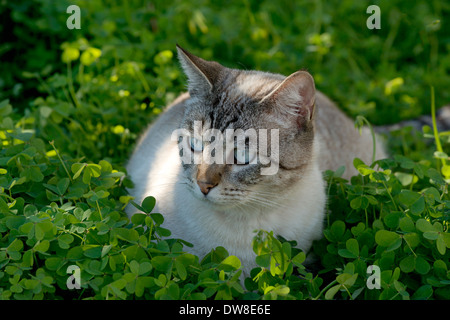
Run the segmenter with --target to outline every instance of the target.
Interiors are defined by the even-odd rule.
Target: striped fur
[[[201,257],[217,246],[223,246],[231,253],[240,258],[247,276],[255,262],[251,244],[255,229],[263,229],[296,241],[301,249],[308,252],[314,240],[321,238],[325,209],[326,197],[322,171],[326,169],[336,169],[343,164],[347,166],[346,178],[356,172],[351,169],[353,158],[357,156],[369,163],[372,156],[372,139],[366,130],[361,136],[354,127],[352,122],[324,95],[315,91],[313,78],[302,70],[288,77],[260,71],[243,71],[226,68],[217,63],[205,61],[178,47],[179,60],[188,78],[188,92],[179,97],[141,137],[127,167],[128,172],[136,187],[129,190],[138,202],[152,194],[157,200],[156,210],[165,216],[164,225],[172,232],[172,236],[191,242],[195,246],[186,249]],[[191,131],[194,121],[202,121],[203,129],[214,128],[223,132],[226,128],[241,129],[279,129],[279,169],[275,175],[261,176],[262,164],[250,165],[227,164],[204,167],[194,164],[181,164],[177,142],[170,140],[173,131],[179,127]],[[381,146],[377,146],[377,159],[384,156]],[[201,187],[213,182],[207,194]],[[128,208],[128,214],[134,214],[133,208]],[[200,171],[202,182],[198,182]]]

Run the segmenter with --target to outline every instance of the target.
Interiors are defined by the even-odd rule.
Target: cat
[[[194,55],[177,45],[178,57],[188,80],[188,90],[177,98],[146,131],[139,140],[127,166],[127,171],[135,186],[129,191],[138,204],[147,196],[154,196],[156,200],[155,212],[163,213],[165,220],[163,225],[172,232],[171,237],[186,240],[194,246],[185,250],[201,258],[218,246],[222,246],[240,259],[246,275],[255,266],[252,242],[256,230],[272,231],[288,240],[295,240],[302,251],[308,252],[313,241],[321,238],[325,216],[326,194],[322,172],[327,169],[335,170],[343,165],[347,168],[344,177],[349,178],[356,173],[352,163],[355,156],[367,163],[371,163],[373,149],[371,133],[364,127],[361,133],[355,128],[354,123],[323,94],[316,90],[313,77],[307,71],[298,71],[288,76],[260,71],[247,71],[227,68],[216,62],[207,61]],[[270,164],[248,163],[250,152],[246,143],[242,161],[219,163],[194,163],[182,160],[184,152],[203,155],[209,142],[192,139],[194,130],[215,129],[223,134],[228,129],[252,130],[276,130],[279,139],[268,139],[275,143],[267,147],[277,167],[276,173],[262,175],[262,170]],[[376,144],[376,160],[387,157],[380,141]],[[172,136],[177,129],[192,136],[182,139]],[[128,205],[127,211],[130,216],[137,211]]]

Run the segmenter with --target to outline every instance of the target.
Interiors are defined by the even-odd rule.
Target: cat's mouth
[[[225,187],[220,184],[212,188],[207,192],[203,192],[195,179],[188,179],[187,186],[192,195],[197,199],[213,208],[223,210],[232,210],[245,211],[259,208],[260,207],[269,207],[278,208],[283,207],[283,203],[275,195],[272,191],[255,190],[247,188],[244,189],[232,186]]]
[[[216,186],[205,192],[199,184],[191,180],[189,184],[188,182],[189,190],[195,198],[203,202],[203,203],[211,205],[211,206],[223,209],[233,207],[237,204],[242,202],[241,196],[232,193],[237,191],[233,189],[222,188],[221,186]]]

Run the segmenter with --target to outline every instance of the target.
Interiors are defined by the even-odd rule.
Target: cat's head
[[[244,71],[226,68],[218,63],[204,60],[177,46],[179,60],[188,79],[188,90],[190,94],[180,128],[187,136],[178,140],[187,183],[197,197],[218,206],[230,206],[241,207],[259,204],[276,206],[276,195],[288,192],[290,187],[311,169],[314,153],[314,123],[315,89],[313,77],[305,71],[298,71],[287,77],[281,75],[257,71]],[[230,133],[241,137],[231,141],[226,137],[233,139]],[[242,144],[236,144],[239,138]]]

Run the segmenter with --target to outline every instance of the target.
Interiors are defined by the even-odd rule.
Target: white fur
[[[255,256],[251,245],[255,230],[262,229],[284,237],[289,240],[296,240],[300,248],[306,251],[310,249],[312,241],[321,237],[324,217],[325,198],[324,184],[317,161],[312,160],[312,166],[297,184],[284,191],[280,198],[281,207],[265,206],[229,207],[214,204],[205,200],[196,183],[194,191],[186,185],[176,142],[169,139],[182,113],[182,103],[168,110],[144,135],[138,145],[127,167],[128,172],[136,187],[130,191],[139,203],[147,196],[153,196],[157,199],[155,211],[162,213],[165,219],[164,226],[172,232],[172,237],[182,239],[195,244],[193,248],[184,248],[188,251],[202,257],[218,246],[222,246],[241,260],[246,275],[255,266],[254,261]],[[208,197],[220,201],[220,185],[211,191]],[[137,211],[134,207],[128,206],[127,210],[130,216]],[[316,144],[316,155],[319,148]]]

